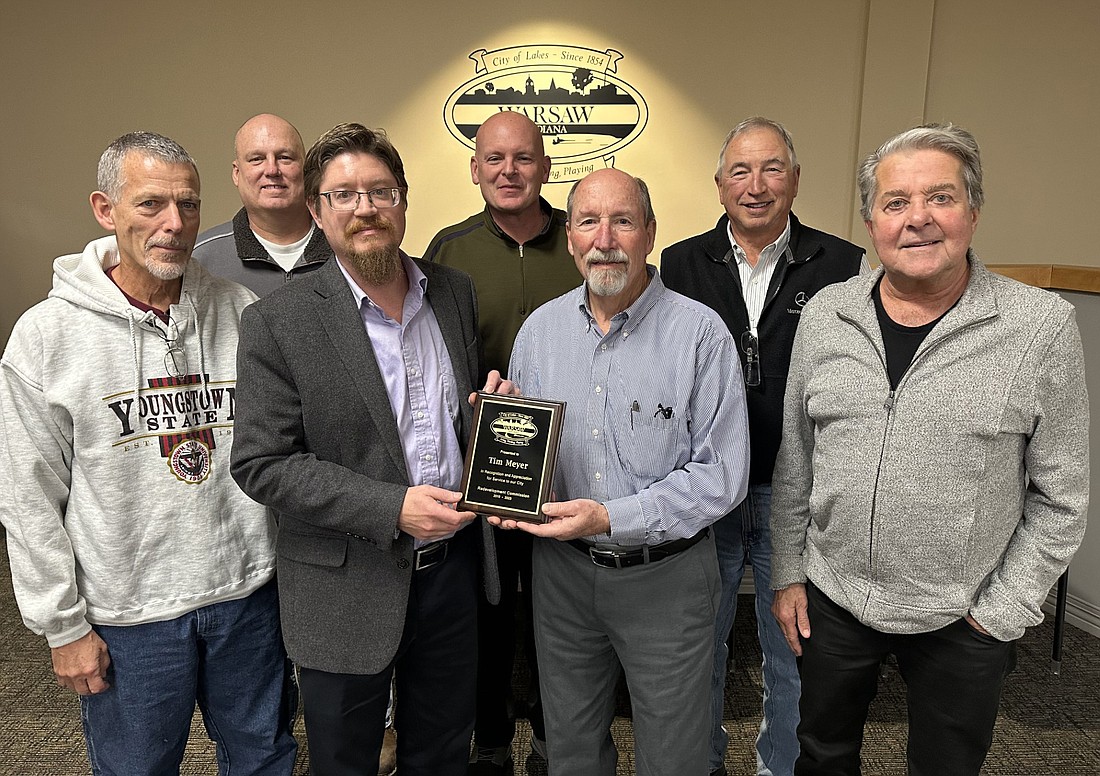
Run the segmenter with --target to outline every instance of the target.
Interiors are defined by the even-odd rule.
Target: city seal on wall
[[[612,49],[600,50],[571,46],[542,44],[517,46],[488,51],[482,48],[468,55],[475,64],[475,76],[458,87],[445,102],[444,121],[453,136],[472,150],[480,123],[496,112],[511,111],[523,113],[540,127],[551,162],[550,183],[571,182],[601,167],[614,167],[614,155],[639,137],[648,122],[648,107],[640,92],[618,75],[618,64],[624,55]]]

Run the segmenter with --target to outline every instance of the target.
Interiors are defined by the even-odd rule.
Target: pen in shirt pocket
[[[640,405],[638,401],[634,400],[632,403],[630,410],[630,420],[631,430],[634,431],[634,415],[641,411]]]

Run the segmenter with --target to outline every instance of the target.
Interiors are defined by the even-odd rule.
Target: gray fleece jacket
[[[993,274],[972,258],[970,281],[961,299],[929,333],[894,392],[888,383],[883,342],[870,293],[883,270],[821,290],[804,309],[794,345],[785,402],[783,438],[773,477],[772,586],[777,589],[808,580],[864,624],[887,633],[918,633],[941,628],[969,613],[996,639],[1011,640],[1042,620],[1040,605],[1078,547],[1085,529],[1089,485],[1088,410],[1081,344],[1072,306],[1058,296]]]

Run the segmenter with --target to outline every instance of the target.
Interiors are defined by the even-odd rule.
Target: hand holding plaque
[[[457,508],[510,519],[541,523],[547,521],[540,508],[550,498],[565,403],[542,399],[478,392],[473,409],[473,427],[468,445],[460,489],[464,495]]]

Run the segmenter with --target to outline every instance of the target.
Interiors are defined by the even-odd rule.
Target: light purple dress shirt
[[[343,265],[339,265],[359,308],[364,325],[371,342],[396,422],[410,485],[428,484],[457,491],[462,476],[463,457],[456,430],[460,399],[450,356],[433,310],[425,300],[428,281],[422,270],[402,251],[400,257],[409,282],[400,323],[388,316],[362,291]],[[417,540],[417,548],[424,543]]]

